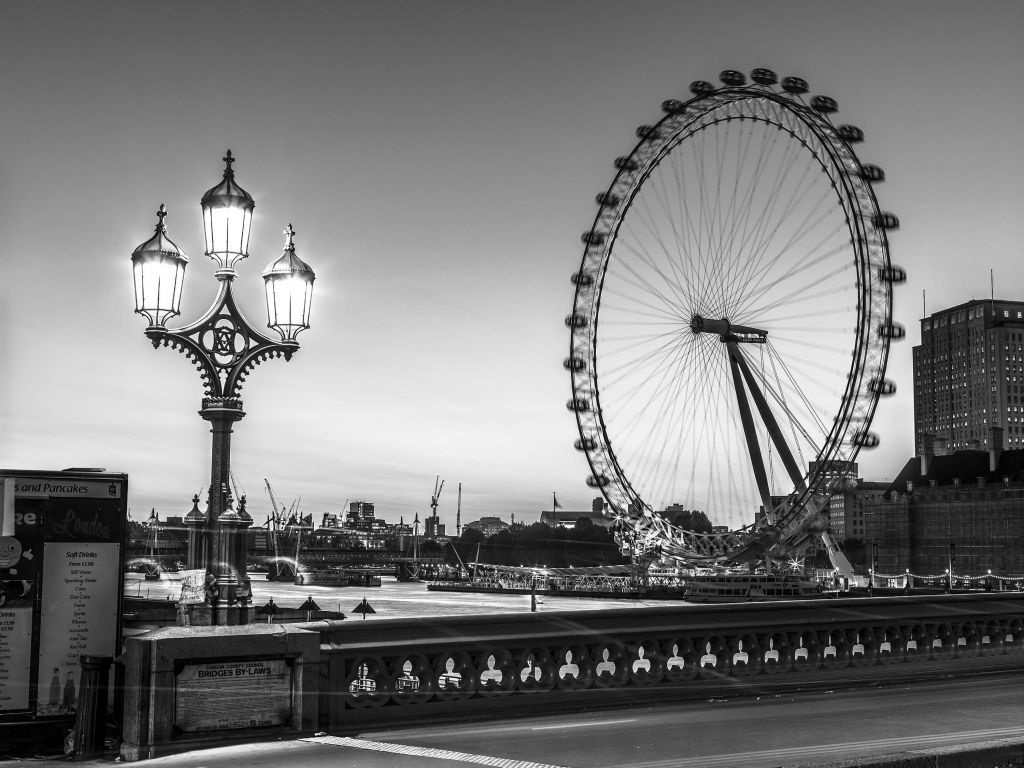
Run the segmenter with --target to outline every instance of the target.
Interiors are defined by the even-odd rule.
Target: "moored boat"
[[[717,603],[806,599],[824,597],[821,583],[806,579],[798,575],[784,573],[762,574],[721,573],[696,575],[686,579],[685,596],[686,602]]]
[[[348,586],[349,582],[348,576],[345,572],[335,569],[300,569],[295,573],[294,580],[294,584],[299,585],[311,585]]]
[[[294,584],[300,585],[349,586],[378,587],[382,585],[382,579],[379,571],[363,569],[315,568],[300,568],[294,578]]]

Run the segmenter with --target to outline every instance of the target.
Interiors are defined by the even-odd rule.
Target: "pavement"
[[[248,768],[280,768],[283,764],[296,768],[447,768],[467,768],[467,764],[490,766],[497,768],[564,768],[568,767],[485,755],[470,754],[443,749],[407,746],[364,739],[319,734],[299,739],[249,743],[188,751],[132,763],[147,768],[217,768],[231,766],[244,766]],[[27,757],[11,762],[37,766],[73,765],[94,768],[108,768],[115,764],[128,764],[112,751],[101,757],[85,760],[45,757]]]
[[[317,734],[311,737],[271,742],[261,742],[194,750],[141,761],[137,764],[149,768],[219,768],[223,766],[244,766],[248,768],[279,768],[284,765],[300,768],[465,768],[468,764],[490,766],[497,768],[563,768],[567,767],[485,755],[476,755],[432,748],[412,747],[364,739]],[[1014,738],[954,747],[909,751],[856,759],[790,764],[786,768],[1016,768],[1024,765],[1024,739]],[[36,766],[53,766],[73,764],[93,768],[108,768],[123,761],[112,752],[103,757],[81,761],[52,758],[28,758],[12,760],[10,764],[21,763]]]

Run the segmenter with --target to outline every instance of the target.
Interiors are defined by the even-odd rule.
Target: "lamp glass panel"
[[[309,327],[309,316],[311,300],[312,282],[306,278],[294,275],[290,276],[274,276],[266,281],[266,286],[269,326],[277,329],[285,339],[294,339],[299,331]]]
[[[181,296],[184,268],[184,264],[177,260],[159,257],[137,261],[133,264],[136,298],[136,310],[149,318],[151,324],[161,325],[170,317],[178,314]]]
[[[222,261],[222,266],[229,267],[237,260],[246,257],[251,223],[251,211],[238,207],[208,207],[203,210],[206,245],[206,253]]]

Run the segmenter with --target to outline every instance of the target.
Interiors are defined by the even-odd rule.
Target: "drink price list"
[[[42,613],[40,632],[40,668],[37,710],[39,714],[56,714],[74,711],[77,702],[76,689],[81,654],[108,654],[115,643],[115,634],[118,621],[116,593],[107,587],[111,584],[117,584],[119,560],[119,544],[87,542],[49,542],[44,546]]]

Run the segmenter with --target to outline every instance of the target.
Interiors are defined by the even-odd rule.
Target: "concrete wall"
[[[121,757],[126,760],[138,760],[210,743],[313,732],[318,720],[318,699],[319,633],[292,626],[270,625],[246,625],[230,627],[200,627],[162,628],[127,640],[121,661],[125,666],[124,718]],[[230,677],[205,699],[186,700],[184,680],[195,676],[196,668],[211,676],[215,666],[225,666],[226,672],[245,671],[246,663],[254,671],[271,670],[284,674],[288,690],[281,694],[280,674],[269,682],[257,678],[251,681]],[[238,712],[251,713],[253,726],[230,722]],[[224,705],[218,709],[217,696],[225,697]],[[284,723],[278,723],[281,711],[287,711]],[[209,684],[209,680],[198,680],[199,685]],[[194,689],[187,692],[194,697]]]

